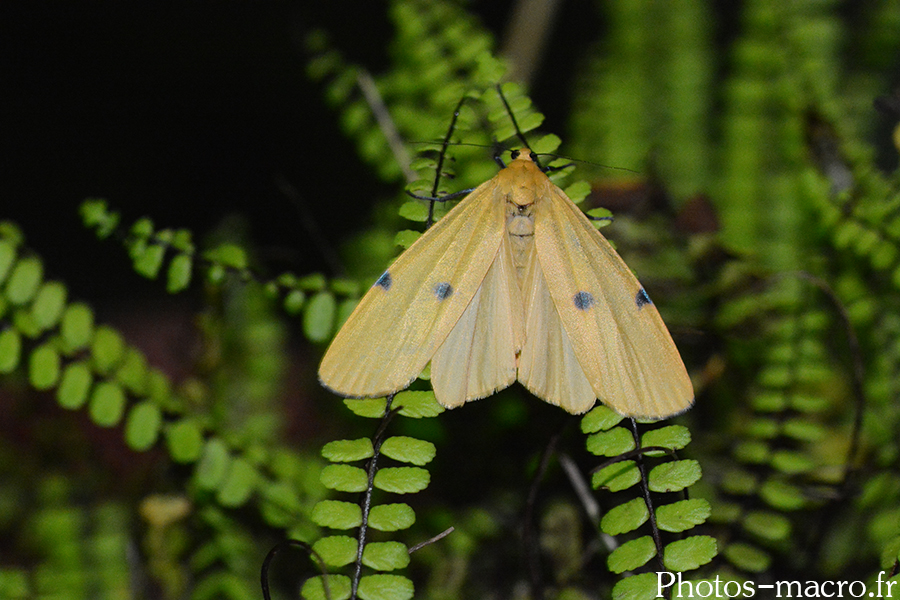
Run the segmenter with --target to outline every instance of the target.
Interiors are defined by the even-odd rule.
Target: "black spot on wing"
[[[435,284],[434,289],[434,293],[436,297],[440,302],[444,300],[452,295],[454,290],[450,284],[446,282]]]
[[[652,304],[650,299],[645,290],[642,287],[637,293],[635,297],[635,302],[638,309],[640,309],[644,306],[648,304]]]
[[[591,307],[594,303],[594,298],[589,292],[581,291],[574,295],[573,300],[575,307],[580,310],[586,310]]]
[[[389,271],[385,271],[381,276],[375,283],[374,285],[382,288],[387,292],[391,287],[393,282],[392,277]]]

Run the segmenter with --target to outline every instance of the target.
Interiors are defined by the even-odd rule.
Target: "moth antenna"
[[[575,163],[567,163],[567,164],[556,166],[548,166],[542,170],[546,173],[554,172],[563,170],[567,168],[576,166]]]
[[[516,137],[522,142],[523,146],[530,150],[531,147],[523,133],[521,131],[512,109],[504,95],[500,84],[496,84],[495,87],[500,98],[510,118],[516,133]],[[538,163],[536,155],[532,154],[535,162],[542,171],[545,169]]]
[[[435,172],[435,178],[431,193],[426,224],[426,229],[431,227],[434,222],[434,208],[437,198],[440,179],[443,173],[443,166],[451,137],[456,125],[462,107],[467,97],[465,93],[460,99],[455,107],[451,121],[441,146]],[[418,198],[420,196],[413,196]]]

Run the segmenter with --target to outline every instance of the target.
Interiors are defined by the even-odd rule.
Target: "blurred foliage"
[[[449,1],[393,0],[386,11],[395,31],[381,66],[354,63],[324,30],[306,32],[307,68],[360,157],[397,195],[373,207],[367,230],[345,240],[347,278],[270,271],[238,221],[228,221],[202,242],[186,229],[158,228],[151,214],[127,223],[113,199],[85,201],[80,218],[112,251],[128,255],[136,274],[195,301],[192,332],[176,368],[161,369],[82,298],[71,298],[62,272],[48,275],[41,257],[15,223],[0,223],[0,391],[6,404],[0,462],[0,596],[12,598],[257,598],[259,570],[267,551],[285,537],[305,541],[334,574],[325,579],[307,556],[282,553],[268,566],[274,597],[391,598],[653,598],[658,570],[684,571],[686,580],[750,585],[762,580],[883,580],[897,575],[900,550],[900,383],[900,191],[896,174],[900,97],[891,88],[900,56],[900,3],[750,0],[738,4],[607,0],[577,7],[600,26],[572,64],[546,65],[529,76],[536,99],[549,69],[565,72],[562,154],[579,159],[573,173],[591,185],[569,182],[569,167],[553,177],[585,208],[611,208],[616,222],[605,231],[654,297],[682,352],[695,385],[696,407],[672,423],[629,423],[600,406],[576,423],[513,387],[489,399],[443,414],[422,380],[387,406],[383,400],[349,400],[313,410],[293,404],[285,390],[299,387],[305,404],[326,396],[314,383],[315,359],[299,360],[288,332],[302,332],[305,346],[327,342],[389,260],[447,208],[410,201],[403,187],[429,197],[472,187],[496,174],[492,147],[515,134],[494,87],[522,54],[516,45],[504,50],[468,7]],[[524,85],[503,85],[517,121],[533,146],[555,151],[557,138],[538,134],[544,118]],[[434,172],[456,106],[446,161]],[[420,548],[414,546],[452,528],[450,535]],[[330,179],[346,177],[338,164]]]

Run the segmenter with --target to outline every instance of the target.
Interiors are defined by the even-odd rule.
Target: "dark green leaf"
[[[290,526],[295,523],[299,515],[306,513],[306,508],[298,492],[297,486],[286,481],[278,481],[273,483],[263,480],[258,490],[260,497],[260,512],[268,525],[281,528]]]
[[[352,440],[340,440],[327,443],[322,449],[321,453],[323,457],[332,462],[352,462],[367,459],[373,456],[374,452],[371,440],[367,438]]]
[[[577,181],[565,187],[564,192],[573,202],[580,203],[583,199],[587,197],[591,190],[589,182],[583,181]],[[595,209],[591,211],[593,217],[607,217],[612,215],[608,210],[602,209],[598,211]],[[600,221],[593,220],[592,223],[597,224],[609,224],[608,220]]]
[[[165,252],[165,248],[161,244],[151,243],[141,249],[134,258],[133,262],[134,270],[140,275],[149,279],[155,279],[157,276],[161,267]]]
[[[359,527],[362,522],[362,513],[359,505],[348,502],[329,500],[321,500],[314,507],[310,517],[313,522],[322,527],[345,530]]]
[[[149,238],[153,234],[154,226],[152,219],[145,217],[141,217],[134,222],[129,230],[129,232],[133,237],[143,239]]]
[[[205,444],[202,451],[202,455],[195,468],[195,478],[198,486],[202,489],[214,489],[220,486],[230,468],[231,462],[231,455],[225,443],[217,437],[212,437]]]
[[[331,279],[330,286],[331,290],[337,295],[344,296],[355,297],[359,295],[360,287],[359,283],[356,279],[340,278]]]
[[[0,221],[0,238],[4,238],[15,246],[17,247],[24,244],[24,235],[18,225],[9,220]]]
[[[171,247],[180,252],[179,253],[193,254],[196,249],[192,240],[192,234],[190,230],[184,229],[180,229],[175,231],[170,240]]]
[[[297,280],[297,287],[309,292],[316,292],[324,290],[327,284],[325,277],[321,274],[316,273],[302,277]]]
[[[149,368],[146,381],[146,394],[148,398],[157,402],[164,410],[180,408],[182,400],[176,397],[171,390],[171,383],[169,378],[159,370],[154,368]]]
[[[4,282],[12,267],[15,262],[17,251],[16,246],[10,239],[0,239],[0,285]]]
[[[83,362],[79,361],[70,364],[66,366],[63,372],[59,388],[57,390],[57,402],[64,408],[72,410],[81,408],[87,400],[93,380],[93,376],[87,365]]]
[[[18,365],[21,357],[21,336],[14,328],[8,328],[0,331],[0,373],[4,374],[12,372]]]
[[[600,527],[603,532],[610,535],[618,535],[635,530],[647,521],[649,514],[646,504],[642,498],[635,498],[625,503],[617,506],[611,509],[605,514],[601,520]]]
[[[84,223],[88,227],[92,227],[96,229],[96,234],[99,239],[104,239],[113,233],[118,225],[120,218],[119,214],[108,210],[106,201],[102,199],[90,199],[83,202],[80,207],[80,213]]]
[[[656,513],[657,523],[660,529],[671,532],[680,532],[705,522],[711,512],[711,507],[706,500],[698,498],[682,500],[657,508]]]
[[[334,296],[329,292],[324,291],[315,294],[306,305],[303,316],[303,327],[304,333],[309,340],[315,342],[323,342],[329,339],[333,333],[335,324],[336,304]]]
[[[664,549],[663,563],[671,571],[683,572],[695,569],[710,562],[717,555],[717,547],[716,540],[710,536],[698,535],[675,541],[667,545]]]
[[[157,405],[149,401],[143,401],[131,408],[126,419],[125,434],[125,440],[129,447],[137,451],[144,451],[156,444],[162,425],[162,414]]]
[[[771,479],[762,484],[759,490],[759,494],[768,504],[774,508],[786,511],[796,510],[801,508],[806,505],[806,501],[801,491],[795,485],[780,481]]]
[[[370,542],[364,547],[362,560],[363,564],[377,571],[388,571],[406,568],[410,561],[408,549],[404,544],[394,541],[389,541],[385,542]]]
[[[581,421],[581,429],[583,434],[592,433],[603,430],[607,430],[613,427],[621,421],[624,417],[615,412],[603,405],[598,404],[583,417]]]
[[[332,464],[323,468],[321,475],[321,482],[327,488],[338,491],[349,492],[362,492],[368,487],[368,475],[363,469],[349,465],[337,464]]]
[[[109,381],[103,381],[94,386],[89,403],[89,413],[92,421],[103,427],[111,427],[117,425],[123,417],[126,399],[123,390],[117,383]]]
[[[727,545],[723,551],[723,555],[734,565],[742,570],[753,573],[759,573],[768,571],[771,566],[772,560],[771,556],[762,550],[747,543],[737,542]]]
[[[620,573],[636,569],[644,565],[652,558],[656,555],[656,549],[653,540],[650,536],[643,536],[624,543],[613,551],[608,557],[607,561],[609,570],[614,573]]]
[[[67,295],[66,287],[58,282],[46,282],[39,290],[34,302],[31,307],[31,313],[35,323],[40,330],[45,330],[55,326],[59,321],[65,306]]]
[[[374,486],[379,489],[390,492],[399,494],[410,493],[416,493],[426,488],[430,482],[430,474],[427,470],[417,467],[391,467],[380,469],[376,474],[374,480]]]
[[[350,578],[344,575],[328,574],[327,581],[328,594],[326,594],[322,576],[317,576],[306,580],[303,585],[301,593],[304,600],[349,600],[351,593],[351,583]]]
[[[247,268],[248,264],[246,253],[244,249],[234,244],[227,243],[223,243],[204,252],[203,257],[207,260],[213,263],[218,263],[221,267],[243,270]]]
[[[387,456],[401,462],[413,464],[420,466],[427,464],[434,458],[436,451],[433,443],[405,436],[394,436],[385,440],[381,448],[382,453]]]
[[[187,288],[191,281],[193,265],[193,256],[186,253],[177,253],[170,262],[167,273],[167,291],[172,294],[177,293]]]
[[[228,271],[219,263],[213,263],[208,266],[206,273],[206,277],[207,281],[214,285],[221,285],[224,281]]]
[[[691,440],[690,432],[687,427],[680,425],[671,425],[649,431],[643,434],[641,442],[642,447],[657,446],[664,447],[673,450],[680,450],[687,446]],[[656,453],[657,457],[664,453]]]
[[[697,460],[685,459],[665,463],[658,465],[651,470],[648,477],[648,485],[651,491],[658,492],[670,492],[679,491],[695,483],[701,477],[701,469]]]
[[[35,597],[32,591],[32,582],[34,578],[31,573],[24,569],[5,567],[0,573],[0,597],[11,600],[22,600]]]
[[[18,330],[23,337],[33,339],[38,337],[42,332],[35,321],[31,312],[27,310],[16,310],[12,312],[12,326]],[[0,296],[0,308],[4,308],[9,305]]]
[[[115,374],[115,379],[122,384],[127,391],[134,395],[143,396],[146,391],[149,372],[144,355],[135,349],[127,346],[124,353],[124,359]]]
[[[40,346],[33,351],[29,358],[29,379],[32,386],[38,390],[48,390],[56,385],[60,375],[60,358],[59,354],[54,346],[48,343]]]
[[[657,592],[660,581],[658,573],[642,573],[626,577],[617,582],[612,591],[612,600],[650,600],[658,597]]]
[[[733,452],[735,456],[740,462],[750,464],[766,464],[769,460],[769,446],[767,442],[756,440],[744,440],[736,443]]]
[[[428,418],[436,416],[447,410],[444,407],[437,403],[433,391],[404,391],[397,394],[394,399],[392,407],[401,407],[399,414],[406,417],[413,418]]]
[[[359,298],[349,298],[342,301],[338,304],[337,309],[335,325],[335,329],[339,330],[347,320],[355,309],[359,302]]]
[[[794,475],[808,472],[816,468],[817,464],[812,458],[801,452],[785,450],[778,450],[773,452],[770,461],[770,465],[777,471],[790,475]]]
[[[782,515],[769,511],[757,511],[749,511],[744,517],[742,524],[745,530],[759,538],[771,541],[778,541],[787,539],[791,532],[791,524],[789,520]]]
[[[22,258],[15,264],[6,286],[5,294],[10,303],[14,305],[21,305],[30,301],[35,295],[43,279],[43,264],[36,258]]]
[[[383,504],[372,507],[369,516],[369,526],[376,530],[385,531],[394,531],[406,529],[412,526],[415,521],[415,513],[411,507],[404,503],[396,503],[392,504]]]
[[[805,442],[817,442],[824,438],[827,434],[826,429],[816,423],[799,418],[787,419],[783,424],[782,429],[784,435]]]
[[[67,353],[86,347],[91,341],[94,334],[94,323],[93,314],[89,307],[82,303],[73,303],[66,308],[63,314],[60,328],[60,332],[64,347]]]
[[[201,429],[192,419],[183,419],[169,426],[166,430],[167,445],[173,460],[178,463],[188,463],[196,461],[199,457],[203,448],[203,437]]]
[[[124,357],[125,344],[120,335],[114,330],[109,327],[101,325],[95,331],[91,346],[91,353],[96,371],[103,375],[111,373]]]
[[[632,433],[624,427],[616,427],[606,431],[602,431],[589,435],[586,444],[587,450],[594,455],[612,457],[617,456],[634,449],[635,445]]]
[[[384,398],[365,398],[363,399],[343,399],[344,404],[356,415],[367,418],[379,418],[384,417],[386,401]]]
[[[342,567],[355,561],[357,552],[358,544],[356,539],[348,536],[340,535],[321,538],[313,544],[313,548],[320,556],[326,565],[334,567]]]
[[[294,315],[300,312],[304,305],[306,296],[304,292],[300,290],[292,290],[286,294],[283,303],[285,311],[289,314]]]
[[[421,235],[421,233],[413,230],[400,230],[395,236],[395,244],[401,248],[406,249],[410,247]]]
[[[424,201],[408,201],[402,205],[399,211],[400,216],[406,219],[416,222],[425,222],[428,215],[428,208]]]
[[[559,147],[561,143],[561,139],[556,134],[548,134],[532,141],[529,145],[532,151],[539,155],[554,153]]]
[[[259,474],[253,465],[242,457],[232,459],[227,475],[217,491],[217,498],[220,504],[226,507],[238,507],[247,502],[259,483]]]
[[[618,462],[608,466],[592,475],[592,486],[595,490],[604,488],[614,492],[626,489],[634,485],[640,481],[640,473],[634,461],[629,460]]]
[[[413,598],[414,590],[412,581],[405,577],[396,575],[382,574],[374,574],[361,577],[358,591],[360,600],[409,600]]]
[[[771,418],[765,417],[757,417],[746,424],[746,434],[751,437],[766,439],[772,439],[779,435],[781,427],[779,422]]]
[[[758,483],[756,477],[752,474],[746,471],[732,468],[727,471],[722,481],[722,488],[729,493],[739,495],[747,495],[755,493]]]

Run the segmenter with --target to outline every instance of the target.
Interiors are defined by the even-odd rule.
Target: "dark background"
[[[122,248],[110,242],[102,243],[81,225],[76,208],[86,197],[102,197],[130,223],[139,216],[150,216],[158,227],[191,228],[199,240],[227,214],[244,215],[253,241],[266,256],[297,272],[327,271],[320,252],[303,232],[298,208],[277,187],[280,176],[296,187],[324,237],[336,245],[348,233],[365,227],[367,211],[376,197],[393,189],[375,179],[337,128],[335,113],[321,101],[321,87],[306,77],[303,37],[314,28],[325,28],[349,61],[363,64],[376,75],[385,63],[393,27],[381,2],[144,2],[0,2],[0,218],[11,219],[23,227],[28,245],[43,256],[51,276],[64,278],[74,295],[100,304],[133,294],[135,283]],[[559,130],[578,50],[596,36],[598,23],[588,7],[565,3],[556,26],[568,34],[551,38],[534,91],[539,107],[548,114],[548,130]],[[501,36],[512,3],[486,2],[472,6],[487,27]],[[147,283],[146,293],[160,293],[161,286]]]

